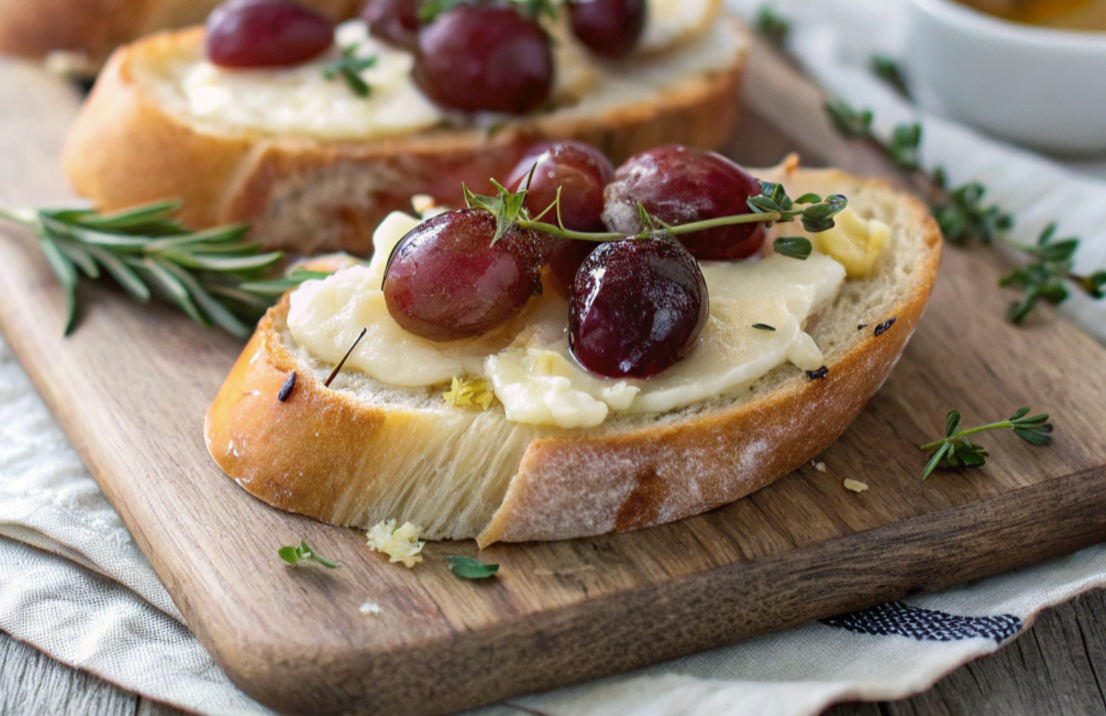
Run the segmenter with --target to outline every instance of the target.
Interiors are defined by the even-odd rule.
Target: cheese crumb
[[[488,410],[496,396],[493,387],[486,381],[482,379],[464,378],[453,377],[450,390],[446,391],[443,396],[447,403],[457,407],[480,406],[484,411]]]
[[[818,472],[826,473],[827,471],[826,463],[822,461],[811,461],[814,467]]]
[[[845,479],[843,484],[846,489],[854,492],[859,493],[869,489],[867,484],[851,479]]]
[[[376,615],[382,612],[380,605],[374,602],[366,602],[359,607],[360,613],[368,615],[369,614]]]
[[[370,549],[388,555],[390,563],[400,563],[409,568],[413,568],[415,564],[422,562],[421,552],[426,542],[418,540],[420,528],[407,521],[399,528],[395,519],[380,522],[369,529],[367,533],[368,540],[367,545]]]

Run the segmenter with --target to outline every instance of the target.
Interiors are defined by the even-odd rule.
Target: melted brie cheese
[[[363,327],[368,331],[346,363],[346,369],[359,370],[382,382],[405,387],[426,387],[449,384],[454,377],[484,378],[490,382],[510,421],[575,429],[600,425],[612,411],[634,413],[665,412],[715,398],[759,379],[777,366],[790,362],[804,370],[816,370],[824,364],[821,352],[803,328],[810,318],[832,302],[845,278],[845,268],[831,257],[815,253],[806,262],[774,254],[758,261],[704,262],[701,266],[708,288],[711,315],[690,355],[653,378],[616,380],[589,373],[576,363],[567,346],[568,301],[552,290],[533,300],[521,318],[478,338],[439,344],[407,333],[390,317],[380,287],[386,263],[393,247],[419,220],[397,213],[385,220],[374,236],[375,252],[371,265],[350,267],[322,280],[307,282],[291,294],[288,327],[295,341],[313,355],[332,364],[340,360]]]
[[[366,24],[356,19],[339,26],[334,47],[318,59],[294,67],[270,69],[224,69],[207,62],[199,43],[190,55],[157,58],[136,66],[138,78],[172,114],[183,114],[215,131],[233,130],[268,135],[300,135],[326,140],[374,139],[411,134],[443,124],[460,122],[493,126],[508,117],[487,113],[460,118],[428,101],[412,80],[413,55],[369,36]],[[553,43],[554,61],[553,115],[568,109],[591,114],[615,104],[639,102],[673,89],[695,74],[731,67],[737,54],[743,50],[743,41],[726,23],[710,23],[717,10],[717,0],[695,0],[685,9],[680,0],[653,0],[640,50],[620,62],[602,62],[559,28],[551,28],[557,37]],[[357,57],[375,57],[375,63],[359,75],[372,88],[369,97],[357,96],[340,76],[324,78],[324,66],[339,56],[341,49],[353,46]]]

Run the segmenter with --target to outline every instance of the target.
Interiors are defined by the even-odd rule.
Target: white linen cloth
[[[7,346],[0,339],[0,629],[62,661],[145,696],[203,714],[270,714],[233,687],[192,635],[159,580],[49,414]],[[854,620],[853,628],[877,633],[859,633],[818,622],[615,677],[515,700],[519,706],[553,716],[733,716],[814,714],[835,701],[894,699],[922,690],[962,663],[998,649],[997,639],[969,634],[996,620],[969,621],[938,633],[933,614],[898,608],[886,619],[868,614]],[[1106,163],[1062,164],[989,141],[960,126],[929,116],[920,118],[924,126],[922,158],[928,169],[942,164],[954,184],[976,179],[988,185],[990,199],[1016,212],[1015,238],[1028,243],[1052,218],[1060,218],[1060,232],[1083,237],[1078,270],[1106,269],[1106,184],[1092,175],[1106,175]],[[905,33],[903,0],[779,0],[774,7],[793,22],[791,49],[820,82],[855,106],[873,108],[880,132],[913,115],[911,109],[870,76],[865,69],[872,50],[895,55]],[[908,606],[970,617],[998,617],[998,624],[1029,624],[1039,611],[1106,582],[1106,544],[1061,559],[935,594],[910,597]],[[1106,305],[1075,299],[1064,308],[1087,330],[1106,342]],[[729,0],[732,9],[751,17],[759,4],[756,0]],[[482,716],[518,713],[506,703],[479,711]],[[913,636],[878,633],[906,628]]]

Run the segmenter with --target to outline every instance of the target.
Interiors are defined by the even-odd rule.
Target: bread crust
[[[150,33],[203,22],[207,15],[222,0],[0,0],[0,53],[42,59],[55,50],[75,53],[87,59],[92,66],[99,66],[118,46]],[[359,11],[360,0],[302,0],[337,21],[351,17]]]
[[[304,252],[343,250],[364,256],[371,252],[371,230],[390,211],[407,208],[411,195],[426,192],[447,203],[459,203],[461,182],[481,190],[492,176],[502,176],[515,165],[528,145],[535,141],[577,139],[598,146],[616,163],[639,151],[668,142],[709,149],[723,145],[737,120],[745,49],[729,70],[696,76],[656,100],[612,107],[600,116],[574,117],[536,115],[520,119],[490,136],[482,129],[436,129],[398,138],[359,142],[315,140],[296,136],[265,136],[216,131],[167,114],[136,79],[136,66],[155,57],[182,52],[202,41],[202,28],[154,36],[120,49],[110,60],[66,140],[62,161],[75,190],[106,211],[167,198],[180,198],[184,203],[180,219],[197,229],[238,221],[254,223],[254,237],[272,247]],[[352,178],[361,189],[321,205],[311,205],[310,230],[289,235],[280,212],[301,199],[305,189]]]
[[[875,336],[874,325],[861,333],[830,361],[825,378],[796,378],[757,398],[631,429],[593,432],[560,430],[531,440],[501,504],[476,539],[481,547],[501,541],[557,540],[638,529],[690,517],[748,495],[817,456],[843,433],[890,374],[923,312],[938,271],[941,242],[939,230],[923,204],[912,196],[901,195],[911,224],[918,226],[924,247],[908,289],[880,322],[896,319],[891,327]],[[310,372],[300,370],[292,396],[283,404],[275,398],[297,361],[273,325],[288,313],[287,296],[265,316],[210,409],[204,426],[208,447],[223,470],[254,495],[273,506],[337,524],[357,524],[358,516],[342,513],[339,496],[375,480],[388,479],[365,468],[365,457],[400,435],[419,441],[419,431],[434,431],[433,421],[419,421],[417,412],[362,403],[343,392],[327,390]],[[264,448],[232,452],[220,448],[244,438]],[[830,172],[844,186],[860,181],[839,172]]]

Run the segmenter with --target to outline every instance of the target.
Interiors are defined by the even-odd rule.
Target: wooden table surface
[[[1040,714],[1106,715],[1106,694],[1101,686],[1106,678],[1106,590],[1096,590],[1042,614],[1034,626],[995,654],[963,666],[920,695],[902,701],[873,704],[842,704],[827,711],[828,716],[986,716],[993,713],[1008,716],[1036,716]],[[68,667],[0,632],[0,714],[7,716],[180,716],[185,713],[131,694],[90,675]],[[506,708],[498,716],[533,716],[537,712]]]

